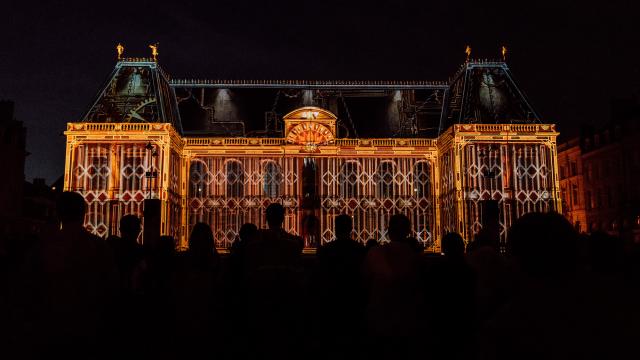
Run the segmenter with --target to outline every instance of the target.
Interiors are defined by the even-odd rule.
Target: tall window
[[[314,158],[305,158],[303,162],[302,179],[302,191],[305,198],[313,199],[316,197],[317,189],[317,166]]]
[[[263,192],[266,197],[276,197],[280,196],[280,190],[282,179],[280,168],[278,164],[272,161],[269,161],[265,163],[263,170]]]
[[[394,181],[394,163],[391,161],[382,161],[378,167],[377,181],[378,195],[381,198],[388,198],[393,195]]]
[[[189,195],[192,197],[203,197],[206,192],[206,171],[207,173],[206,165],[201,161],[192,161],[190,167],[189,190]]]
[[[95,155],[90,158],[90,165],[87,172],[90,178],[90,190],[106,190],[109,177],[110,173],[110,169],[107,155]]]
[[[235,160],[231,160],[226,163],[226,179],[227,183],[226,188],[228,197],[240,197],[244,196],[244,170],[241,162]]]
[[[420,161],[415,164],[414,169],[414,193],[417,198],[429,197],[430,191],[430,164],[424,161]]]
[[[360,164],[356,161],[346,161],[342,166],[339,179],[340,186],[341,192],[341,196],[345,198],[354,198],[358,197],[359,193],[359,181],[358,183],[360,168]]]
[[[572,191],[572,201],[571,201],[573,206],[579,206],[578,195],[578,186],[574,184],[571,185]]]
[[[577,163],[575,161],[571,161],[573,162],[570,162],[570,176],[576,176],[577,174]]]

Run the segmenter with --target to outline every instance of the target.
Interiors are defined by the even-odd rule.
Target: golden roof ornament
[[[468,44],[465,49],[466,59],[467,63],[470,59],[471,53],[471,48]]]
[[[154,61],[157,61],[157,58],[159,54],[158,51],[158,47],[159,43],[154,43],[156,44],[150,44],[149,47],[151,50],[152,57]]]
[[[120,43],[118,43],[116,47],[117,55],[117,59],[120,60],[121,60],[124,53],[124,46]]]
[[[506,61],[507,49],[507,47],[506,46],[502,46],[501,50],[502,58],[503,61]]]

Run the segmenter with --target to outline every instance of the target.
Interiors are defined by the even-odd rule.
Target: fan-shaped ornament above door
[[[285,123],[285,138],[287,143],[301,145],[304,152],[319,152],[318,146],[332,144],[335,139],[337,117],[332,113],[324,109],[316,107],[304,107],[295,110],[285,115],[283,119]]]

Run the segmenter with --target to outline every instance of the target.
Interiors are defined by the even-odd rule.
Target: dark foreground
[[[241,359],[335,359],[407,358],[426,359],[505,359],[638,358],[640,265],[638,247],[601,233],[580,237],[562,217],[554,214],[530,214],[518,220],[510,231],[506,255],[499,252],[490,230],[483,231],[467,248],[457,234],[448,234],[443,241],[444,256],[422,254],[404,231],[404,219],[392,218],[389,229],[392,242],[367,248],[350,240],[350,221],[344,219],[337,240],[319,249],[317,255],[302,255],[296,238],[273,225],[269,231],[247,227],[230,255],[221,256],[214,250],[210,226],[195,226],[188,252],[174,253],[172,238],[147,239],[144,248],[136,244],[136,228],[128,234],[126,219],[121,225],[122,238],[98,239],[83,230],[80,222],[62,219],[63,229],[54,229],[27,244],[5,248],[1,262],[1,354],[4,359],[42,358]]]

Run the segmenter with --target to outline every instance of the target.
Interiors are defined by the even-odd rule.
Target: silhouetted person
[[[140,343],[136,340],[137,331],[136,327],[141,321],[141,304],[136,292],[140,289],[135,289],[134,271],[139,267],[143,254],[142,247],[137,240],[141,230],[141,221],[136,215],[129,214],[122,217],[119,224],[120,236],[111,235],[105,240],[112,252],[118,273],[118,295],[116,299],[115,312],[110,316],[114,327],[113,334],[120,349],[132,349]]]
[[[278,267],[292,269],[299,266],[300,257],[304,244],[302,238],[293,235],[286,232],[282,227],[284,220],[285,211],[283,206],[274,202],[268,206],[266,210],[266,219],[269,229],[260,229],[260,239],[249,245],[249,259],[251,270],[257,270]]]
[[[190,344],[186,347],[179,347],[178,351],[187,353],[187,357],[209,352],[214,348],[219,335],[218,331],[222,331],[219,325],[222,321],[221,300],[219,274],[220,259],[217,252],[211,227],[205,223],[197,223],[193,226],[189,242],[189,248],[178,257],[173,282],[173,296],[175,316],[175,327],[177,344]]]
[[[246,258],[246,251],[249,244],[258,239],[260,235],[259,231],[256,225],[252,223],[245,223],[240,227],[238,236],[231,246],[230,253],[230,261],[233,272],[233,276],[243,276],[244,269]]]
[[[318,324],[327,341],[321,347],[326,350],[332,350],[334,354],[326,354],[336,356],[335,351],[345,355],[358,351],[357,346],[358,336],[362,334],[361,324],[363,313],[364,293],[362,283],[361,269],[365,254],[364,246],[350,237],[353,229],[351,216],[342,214],[335,218],[335,240],[320,247],[317,252],[318,264],[318,273],[315,291],[319,302]]]
[[[428,290],[434,294],[427,303],[429,308],[436,310],[431,313],[431,330],[435,344],[434,348],[436,356],[443,359],[469,358],[471,354],[469,346],[472,342],[474,330],[475,275],[465,260],[465,246],[463,238],[458,233],[447,233],[442,240],[442,250],[444,254],[444,260],[435,267],[428,284]]]
[[[173,335],[176,326],[173,315],[174,307],[172,295],[172,277],[174,273],[176,260],[175,241],[173,237],[164,235],[154,239],[145,239],[143,248],[144,252],[144,258],[135,269],[133,276],[134,288],[137,289],[140,305],[137,310],[139,312],[132,317],[135,319],[133,339],[136,346],[144,349],[143,357],[152,358],[161,358],[170,354],[171,344],[174,340]]]
[[[416,237],[410,236],[408,236],[406,241],[412,246],[417,253],[423,253],[424,251],[424,246]]]
[[[111,306],[116,283],[115,269],[111,253],[103,240],[87,232],[83,226],[85,210],[85,201],[80,194],[72,192],[63,192],[57,201],[56,208],[60,224],[60,229],[43,237],[27,260],[22,273],[22,288],[18,290],[23,302],[15,310],[15,315],[19,317],[19,328],[14,329],[22,336],[20,358],[36,357],[59,358],[96,358],[103,353],[108,310]]]
[[[499,222],[499,209],[496,201],[484,202],[483,226],[468,248],[469,252],[468,262],[476,275],[476,313],[479,322],[483,322],[490,318],[498,308],[502,306],[507,299],[510,280],[506,262],[500,251],[500,234],[501,226]]]
[[[248,357],[248,347],[252,345],[246,335],[247,331],[248,317],[247,305],[248,297],[246,264],[247,260],[247,250],[250,245],[259,239],[260,234],[256,225],[251,223],[245,223],[239,228],[238,236],[233,243],[230,250],[230,254],[227,260],[226,272],[224,276],[225,286],[225,311],[228,336],[227,340],[229,353],[234,355],[231,357],[241,359]]]
[[[269,229],[260,229],[260,238],[248,245],[247,252],[248,305],[250,325],[249,329],[256,342],[255,349],[261,353],[255,356],[268,357],[289,357],[297,353],[295,347],[299,345],[297,338],[302,335],[300,330],[303,290],[303,275],[301,265],[301,256],[303,245],[302,238],[287,233],[282,227],[285,211],[282,205],[275,203],[268,206],[266,210],[266,218]]]
[[[377,240],[372,238],[368,240],[367,241],[365,245],[365,249],[367,253],[370,249],[371,249],[378,246],[379,244]]]
[[[637,304],[638,299],[619,287],[578,272],[576,264],[578,234],[570,223],[558,213],[531,213],[523,216],[515,222],[509,232],[508,243],[515,267],[513,271],[517,276],[517,288],[507,305],[502,308],[480,333],[483,337],[481,352],[482,358],[509,359],[624,358],[636,352],[634,339],[640,331]]]
[[[423,324],[421,310],[423,295],[420,274],[420,256],[415,250],[414,244],[407,239],[411,230],[410,220],[404,215],[397,214],[390,217],[388,231],[390,242],[372,249],[367,254],[364,265],[364,273],[369,295],[366,311],[367,325],[371,343],[370,348],[376,356],[388,356],[396,358],[408,357],[416,348]]]
[[[612,236],[603,232],[592,232],[588,238],[588,243],[590,266],[592,271],[604,276],[617,276],[621,278],[622,274],[625,257],[624,250],[624,242],[618,237]]]
[[[106,240],[113,252],[113,256],[117,266],[119,274],[121,290],[124,293],[133,293],[133,271],[142,259],[143,252],[142,247],[138,242],[138,237],[141,231],[141,223],[139,218],[135,215],[130,214],[123,216],[120,220],[120,236],[111,236]]]

